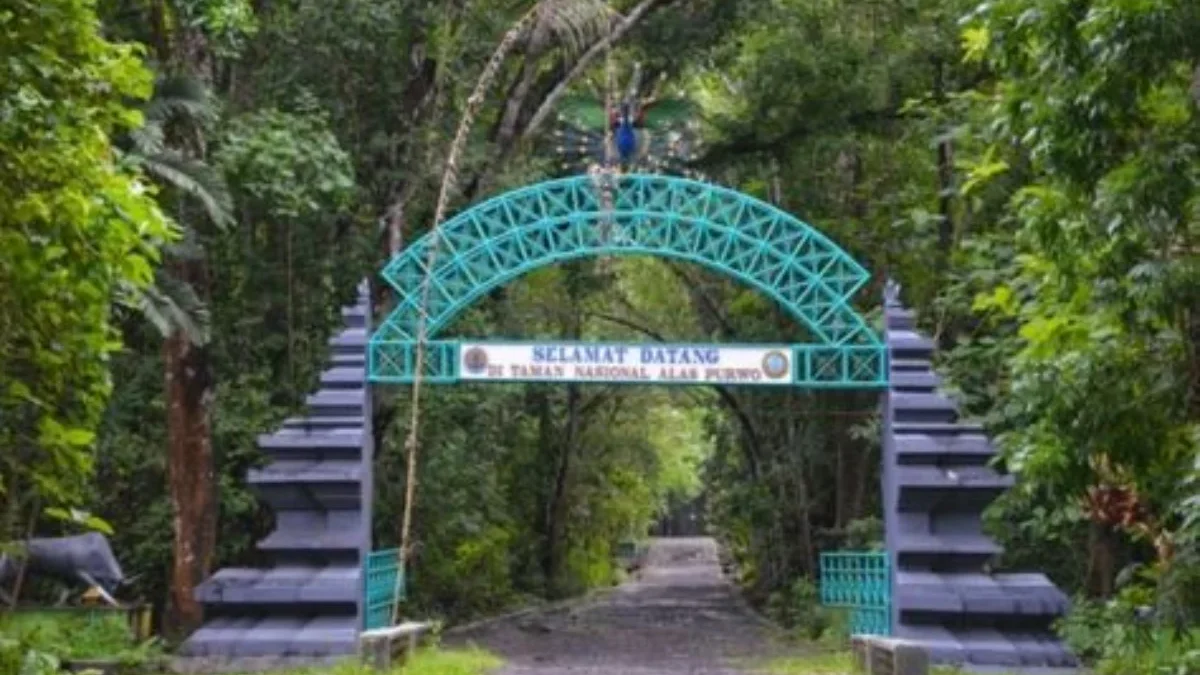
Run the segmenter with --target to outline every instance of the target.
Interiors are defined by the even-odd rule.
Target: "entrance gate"
[[[456,340],[433,340],[461,311],[488,292],[532,270],[569,260],[604,255],[647,255],[693,262],[745,283],[775,300],[811,333],[815,343],[787,346],[787,378],[763,378],[762,384],[783,383],[812,387],[884,387],[887,381],[885,348],[879,336],[853,309],[851,298],[869,279],[868,273],[838,246],[806,224],[752,197],[713,185],[658,175],[618,176],[610,199],[604,199],[596,178],[582,176],[543,183],[501,195],[464,212],[408,247],[387,265],[382,275],[398,292],[399,304],[372,336],[369,350],[370,378],[377,383],[411,383],[414,377],[416,342],[423,301],[422,283],[430,275],[430,291],[425,305],[428,360],[423,382],[450,383],[463,379],[463,351]],[[433,271],[426,269],[431,245],[439,249]],[[616,376],[604,381],[638,380]]]
[[[276,513],[276,530],[258,546],[274,563],[267,567],[222,569],[197,589],[210,620],[185,643],[183,653],[207,657],[270,656],[322,656],[353,653],[366,617],[363,566],[370,553],[372,456],[370,382],[408,384],[417,379],[417,342],[424,320],[425,356],[421,382],[444,384],[475,380],[594,381],[881,389],[882,404],[883,494],[888,579],[887,626],[894,636],[924,643],[934,661],[1006,668],[1071,666],[1075,660],[1056,640],[1050,626],[1066,609],[1066,597],[1042,574],[992,574],[986,566],[1001,550],[981,529],[981,511],[1013,481],[988,467],[995,450],[980,426],[960,421],[955,403],[939,393],[940,380],[932,371],[933,342],[917,333],[912,313],[900,307],[894,286],[885,301],[884,331],[874,330],[852,307],[852,297],[868,281],[868,273],[839,247],[810,226],[754,198],[717,186],[664,176],[625,175],[604,186],[594,177],[569,178],[518,189],[466,210],[395,256],[382,274],[398,293],[399,304],[372,334],[365,284],[356,305],[343,310],[347,328],[330,341],[334,364],[322,377],[320,390],[308,399],[308,414],[259,439],[259,446],[273,461],[247,479]],[[535,269],[586,256],[647,255],[693,262],[748,285],[771,298],[808,331],[812,341],[793,345],[696,346],[656,344],[644,354],[640,345],[582,345],[479,341],[468,344],[442,334],[459,313],[490,291]],[[664,368],[663,353],[684,354],[694,368]],[[852,573],[838,578],[841,585],[858,583]],[[845,597],[844,589],[829,588],[827,595]]]

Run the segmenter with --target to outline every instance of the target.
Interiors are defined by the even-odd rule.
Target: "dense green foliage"
[[[963,278],[982,292],[973,304],[986,319],[990,341],[974,340],[959,351],[966,364],[981,356],[1000,365],[998,386],[987,393],[1008,466],[1026,479],[1003,508],[1068,546],[1086,524],[1089,567],[1063,570],[1070,585],[1104,595],[1124,585],[1110,606],[1092,610],[1085,602],[1067,626],[1084,654],[1100,658],[1104,672],[1191,672],[1200,658],[1195,637],[1200,596],[1197,472],[1200,468],[1200,262],[1195,243],[1200,231],[1200,161],[1194,149],[1200,137],[1200,51],[1191,36],[1200,25],[1200,9],[1193,3],[1083,3],[1002,2],[977,13],[964,34],[965,52],[997,73],[994,85],[981,90],[967,128],[978,129],[987,144],[970,171],[984,189],[1001,191],[1006,201],[982,212],[992,220],[964,258]],[[1153,614],[1130,626],[1134,608],[1153,607]]]
[[[517,40],[478,116],[461,162],[454,209],[499,190],[554,175],[551,112],[574,71],[603,82],[608,58],[620,81],[640,62],[649,82],[699,103],[705,144],[697,167],[711,179],[773,202],[830,234],[876,275],[859,300],[872,317],[885,279],[893,276],[943,349],[939,368],[968,410],[997,433],[1005,465],[1023,478],[987,515],[1010,567],[1038,567],[1087,600],[1063,628],[1082,653],[1114,673],[1186,672],[1200,601],[1200,192],[1200,5],[1186,0],[1024,0],[881,3],[870,0],[625,0],[609,3],[637,20],[607,53],[590,31],[555,40],[551,17]],[[320,372],[339,303],[393,251],[428,228],[449,143],[485,59],[532,2],[393,0],[249,3],[242,0],[100,2],[104,34],[145,44],[160,84],[139,131],[130,101],[151,95],[151,79],[136,51],[102,42],[90,2],[59,0],[0,11],[0,287],[0,448],[7,511],[86,501],[114,526],[114,547],[145,598],[161,603],[167,593],[173,511],[166,484],[168,436],[162,336],[138,314],[125,314],[121,353],[108,315],[123,293],[154,280],[154,247],[169,235],[160,207],[186,232],[157,276],[164,297],[174,272],[194,293],[174,296],[206,322],[212,446],[220,495],[216,563],[246,560],[268,523],[241,480],[258,459],[253,440],[295,409]],[[873,546],[879,539],[877,402],[872,394],[517,386],[425,390],[410,611],[461,619],[534,597],[573,594],[616,579],[615,547],[642,534],[667,506],[704,492],[709,521],[752,599],[801,632],[821,633],[830,619],[811,609],[816,554],[825,548]],[[747,342],[802,341],[804,330],[756,293],[690,266],[644,260],[596,260],[540,271],[483,299],[451,329],[461,336]],[[402,506],[408,393],[390,390],[377,395],[377,546],[395,545]],[[206,100],[168,95],[176,70],[198,75]],[[108,139],[119,136],[126,163],[114,162]],[[162,187],[148,193],[134,171]]]
[[[341,322],[337,307],[348,298],[364,260],[362,245],[352,237],[345,210],[354,189],[352,168],[322,115],[310,112],[285,113],[267,110],[227,120],[213,142],[213,161],[227,176],[236,198],[237,225],[223,231],[210,228],[196,233],[209,261],[211,279],[211,343],[216,383],[213,440],[220,478],[220,563],[243,559],[268,527],[242,480],[247,469],[259,462],[253,440],[280,422],[311,389],[327,355],[324,337]],[[154,600],[164,597],[170,556],[171,508],[165,500],[165,426],[144,424],[146,419],[162,419],[165,414],[159,334],[134,317],[127,326],[128,349],[115,362],[123,375],[101,433],[98,485],[107,486],[95,496],[98,509],[115,526],[114,547],[122,553],[127,574],[139,576],[141,591]]]
[[[833,237],[876,274],[862,297],[864,312],[877,303],[887,274],[903,281],[909,303],[925,303],[936,286],[936,270],[927,263],[939,253],[938,169],[929,143],[936,132],[931,122],[907,109],[933,87],[938,67],[930,64],[953,42],[954,26],[940,20],[931,3],[926,11],[876,3],[784,2],[746,12],[739,38],[715,47],[712,66],[695,69],[688,86],[711,113],[710,150],[703,161],[708,172],[799,215]],[[796,576],[813,575],[818,550],[850,545],[851,530],[867,526],[866,518],[878,514],[878,430],[874,395],[784,394],[733,391],[729,394],[738,413],[719,416],[720,451],[709,467],[717,525],[739,559],[741,572],[753,595],[764,599],[777,591],[790,596]],[[705,289],[716,301],[694,302],[708,334],[730,341],[766,341],[803,336],[762,297],[712,280]]]
[[[1159,548],[1160,563],[1169,563],[1178,550],[1197,545],[1188,533],[1176,532],[1195,493],[1196,452],[1200,362],[1196,349],[1200,276],[1194,240],[1200,232],[1200,165],[1193,150],[1200,137],[1197,102],[1190,91],[1198,50],[1187,36],[1200,25],[1200,12],[1190,3],[1137,7],[1100,2],[1087,15],[1067,6],[1042,13],[1036,21],[1020,20],[1021,3],[1000,3],[967,30],[973,56],[987,60],[1002,75],[981,118],[991,132],[986,158],[997,165],[1018,165],[1007,204],[992,217],[1018,231],[980,236],[978,245],[1012,247],[1004,263],[1007,280],[977,299],[1009,341],[1006,399],[999,407],[1009,467],[1029,478],[1025,485],[1051,498],[1080,503],[1093,522],[1117,526]],[[1132,494],[1131,517],[1107,522],[1103,498],[1117,488]],[[1149,44],[1156,48],[1135,59],[1124,56]],[[1035,81],[1033,73],[1050,71],[1062,76]]]
[[[152,79],[133,48],[104,41],[92,3],[85,0],[21,1],[0,11],[0,242],[0,448],[0,506],[3,510],[0,537],[7,539],[29,527],[28,515],[43,510],[79,506],[90,472],[95,431],[111,390],[110,355],[121,346],[111,318],[113,305],[152,281],[158,246],[172,234],[145,184],[119,164],[110,147],[111,136],[138,124],[138,112],[127,101],[148,96]]]

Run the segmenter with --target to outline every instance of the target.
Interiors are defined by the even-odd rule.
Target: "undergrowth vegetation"
[[[108,612],[85,613],[72,611],[0,613],[0,673],[27,675],[55,675],[67,661],[93,661],[114,662],[126,667],[157,666],[165,653],[158,639],[136,640],[125,617]]]
[[[1076,654],[1086,661],[1095,664],[1098,675],[1123,675],[1127,673],[1146,673],[1150,675],[1189,675],[1200,671],[1200,630],[1194,622],[1166,620],[1155,609],[1153,588],[1138,586],[1122,589],[1112,600],[1077,599],[1070,615],[1062,621],[1060,629],[1063,636]]]

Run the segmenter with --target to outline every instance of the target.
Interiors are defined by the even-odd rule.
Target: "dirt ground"
[[[716,542],[708,538],[676,538],[653,540],[643,568],[636,578],[598,598],[564,608],[548,610],[487,624],[447,637],[447,644],[474,644],[487,649],[507,660],[498,675],[729,675],[753,673],[755,663],[786,650],[771,638],[771,628],[744,605],[733,586],[721,573]]]

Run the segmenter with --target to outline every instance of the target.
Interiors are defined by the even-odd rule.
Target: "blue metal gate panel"
[[[891,635],[891,589],[890,566],[887,552],[841,551],[820,554],[820,599],[825,606],[850,609],[852,634]]]

